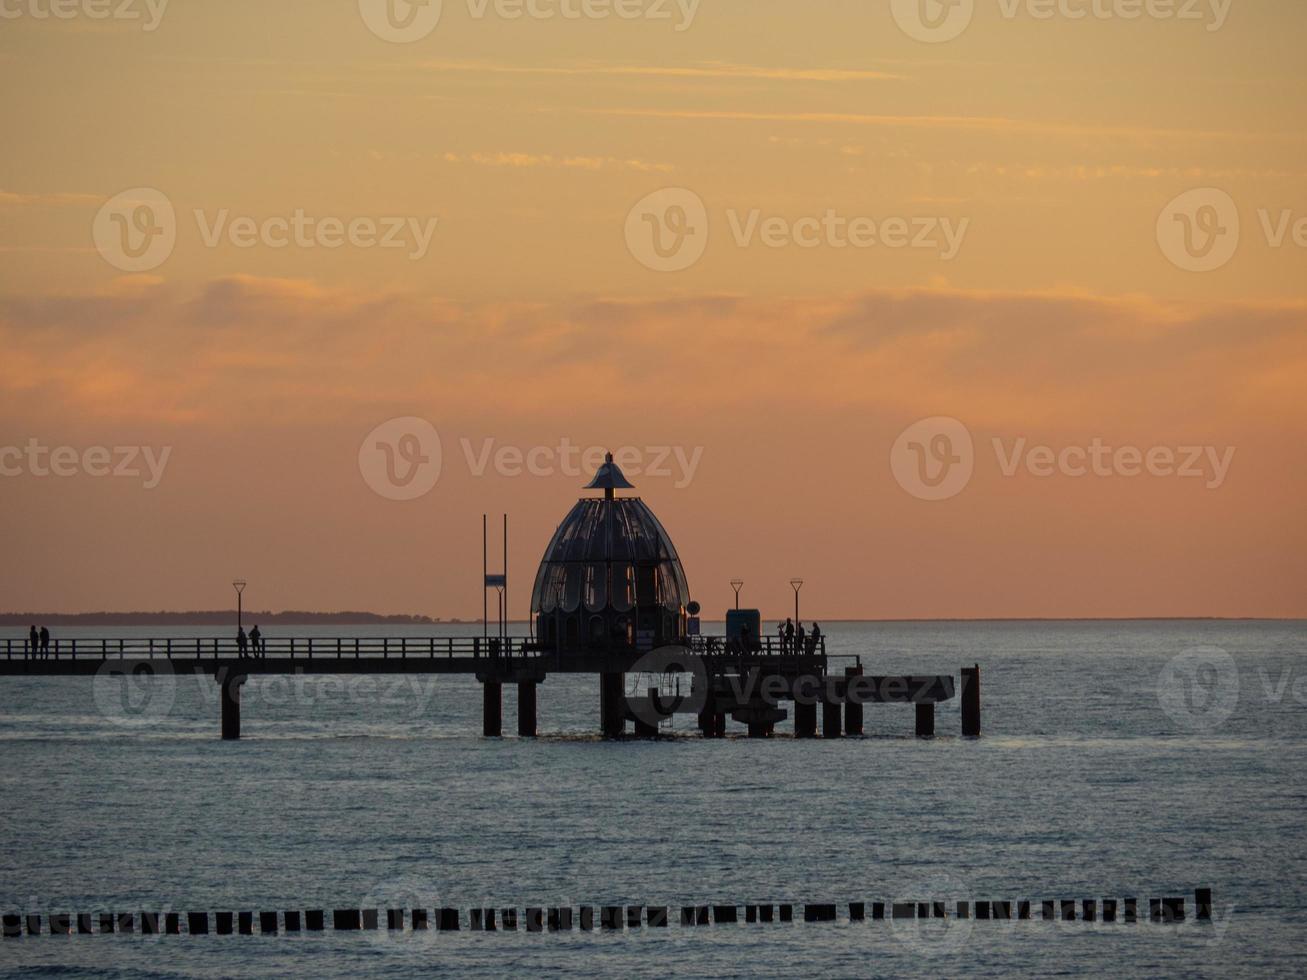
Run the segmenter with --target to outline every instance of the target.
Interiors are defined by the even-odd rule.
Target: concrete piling
[[[403,929],[404,921],[404,909],[387,909],[387,929],[391,931],[398,931]]]
[[[1042,903],[1041,916],[1044,921],[1051,921],[1055,919],[1055,903],[1051,900],[1044,900]]]
[[[460,931],[460,917],[459,910],[456,908],[445,907],[438,910],[438,929],[441,931]]]
[[[837,916],[835,904],[806,904],[804,908],[804,921],[812,923],[819,922],[829,922],[836,921]]]
[[[705,905],[696,907],[696,925],[701,926],[706,926],[710,924],[710,907]]]
[[[22,923],[20,915],[9,913],[3,914],[3,938],[19,938],[22,933]]]
[[[849,905],[849,918],[851,922],[865,921],[865,903],[859,902],[851,902]]]
[[[1031,903],[1027,900],[1020,900],[1017,904],[1017,916],[1018,920],[1031,920]]]
[[[793,906],[787,903],[779,905],[779,921],[783,923],[789,923],[793,921]]]
[[[626,925],[628,929],[634,929],[641,928],[643,924],[643,908],[640,906],[628,906],[626,909]]]
[[[1185,901],[1183,897],[1166,897],[1161,900],[1163,921],[1169,923],[1181,922],[1185,920]]]
[[[1161,899],[1149,898],[1149,919],[1153,922],[1159,922],[1162,918],[1162,904]]]
[[[233,913],[225,911],[220,911],[215,913],[215,932],[219,935],[231,935],[233,932]]]
[[[48,917],[49,933],[51,936],[62,935],[69,935],[71,932],[71,917],[66,913],[51,913]]]
[[[759,922],[764,923],[772,923],[775,919],[775,907],[769,903],[758,907]]]
[[[25,918],[26,933],[30,936],[39,936],[41,933],[41,918],[40,914],[28,913]],[[111,927],[110,932],[113,931]]]
[[[841,703],[825,695],[822,702],[822,738],[840,738],[842,734],[842,708]]]
[[[133,934],[134,930],[134,915],[131,913],[119,913],[116,918],[116,924],[118,932],[126,934]]]
[[[745,920],[746,924],[756,923],[758,920],[758,908],[756,905],[746,904],[745,909]]]
[[[1117,917],[1117,901],[1114,899],[1104,899],[1102,903],[1102,921],[1106,923],[1111,923],[1116,921]]]
[[[892,918],[897,919],[910,919],[916,917],[916,902],[896,902],[892,904],[891,910]]]
[[[579,910],[579,928],[583,931],[593,931],[595,919],[593,906],[582,905]]]
[[[88,913],[79,913],[77,917],[77,931],[79,935],[89,935],[93,934],[93,916]],[[177,921],[177,917],[176,913],[169,913],[168,920],[170,925],[174,925]],[[168,933],[174,935],[178,934],[175,930]]]
[[[241,736],[241,707],[240,698],[241,688],[247,679],[244,675],[228,674],[219,680],[221,692],[221,740],[239,740]]]
[[[253,915],[252,911],[242,911],[237,913],[237,922],[238,934],[243,935],[253,935]]]
[[[525,931],[529,933],[539,933],[544,931],[545,925],[545,912],[543,907],[526,907],[524,911]]]
[[[288,910],[284,912],[284,926],[286,932],[299,932],[301,929],[302,917],[300,911],[296,910]]]
[[[1124,901],[1124,921],[1128,923],[1133,923],[1137,921],[1137,898],[1126,898]]]
[[[966,901],[957,901],[955,910],[956,918],[963,920],[970,918],[970,903]]]
[[[518,736],[525,738],[532,738],[537,736],[537,681],[523,681],[518,683]]]
[[[916,702],[915,707],[915,735],[919,738],[933,738],[935,734],[935,720],[936,710],[934,702]]]
[[[1097,920],[1097,904],[1095,900],[1091,899],[1084,899],[1082,902],[1082,916],[1085,922],[1093,922]]]
[[[276,911],[261,911],[259,917],[259,923],[260,933],[264,935],[276,935],[278,932],[278,917]],[[402,919],[400,928],[402,928]]]
[[[997,901],[992,903],[993,911],[993,918],[1001,920],[1010,920],[1012,917],[1012,905],[1010,901]]]
[[[975,904],[975,917],[979,920],[989,920],[991,917],[991,903],[988,901],[977,901]]]
[[[668,924],[668,908],[665,906],[650,906],[646,911],[646,923],[649,927],[656,928],[666,928]]]
[[[423,908],[416,908],[411,910],[410,915],[410,926],[413,931],[426,931],[429,927],[428,911]]]
[[[1074,900],[1061,900],[1060,904],[1061,908],[1061,918],[1065,921],[1074,921],[1076,918],[1076,904]]]
[[[694,906],[682,906],[680,921],[682,927],[689,927],[696,925],[696,910]]]
[[[517,931],[518,927],[518,916],[516,908],[500,908],[500,922],[501,928],[505,931]]]
[[[846,697],[844,705],[844,731],[847,736],[859,736],[864,734],[864,705],[849,698],[846,691]],[[864,669],[859,665],[845,668],[845,679],[851,679],[862,675]]]
[[[377,930],[379,927],[379,910],[375,908],[362,909],[362,928],[365,930]]]
[[[622,929],[623,909],[621,906],[605,906],[601,908],[600,921],[601,929],[611,931]]]
[[[817,734],[817,707],[815,702],[796,701],[794,707],[795,738],[815,738]]]
[[[1195,891],[1195,902],[1196,918],[1200,921],[1210,921],[1212,918],[1213,907],[1212,892],[1212,888],[1197,888]]]
[[[972,668],[961,668],[961,724],[963,737],[979,737],[981,733],[981,698],[980,669],[977,663]]]
[[[360,929],[361,924],[359,911],[351,909],[349,910],[335,910],[333,913],[333,928],[337,931],[352,931]]]
[[[713,907],[713,919],[716,924],[731,924],[738,923],[738,908],[734,905],[718,905]]]
[[[600,707],[602,735],[607,738],[619,738],[625,733],[626,711],[623,674],[615,672],[607,672],[600,675]]]
[[[304,921],[306,931],[320,932],[324,930],[325,926],[325,914],[323,910],[319,909],[307,910],[304,913]]]
[[[483,737],[490,738],[498,738],[502,736],[502,683],[488,680],[483,682]]]
[[[149,912],[141,911],[139,915],[142,935],[157,935],[159,932],[159,914],[154,912]]]

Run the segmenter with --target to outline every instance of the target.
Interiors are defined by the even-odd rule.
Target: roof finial
[[[584,489],[603,489],[605,493],[605,499],[613,499],[615,489],[634,489],[634,485],[627,480],[619,466],[614,461],[612,452],[607,452],[605,456],[605,462],[600,466],[591,482]]]

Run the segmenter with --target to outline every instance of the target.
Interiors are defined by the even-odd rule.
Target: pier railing
[[[560,651],[531,637],[318,637],[262,636],[257,649],[251,643],[242,651],[235,636],[216,637],[164,638],[52,638],[47,652],[34,651],[26,638],[7,638],[1,641],[6,660],[183,659],[191,660],[258,659],[271,658],[297,660],[423,659],[539,658],[552,657]],[[709,659],[825,657],[825,637],[808,638],[803,645],[769,637],[745,650],[723,637],[691,636],[688,650]]]

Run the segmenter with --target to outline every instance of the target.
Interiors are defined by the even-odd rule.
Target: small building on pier
[[[639,497],[618,497],[616,491],[634,489],[610,454],[585,489],[602,491],[602,496],[580,498],[556,530],[541,559],[532,594],[531,611],[538,642],[548,650],[645,650],[686,640],[690,594],[682,563],[668,533],[649,507]]]

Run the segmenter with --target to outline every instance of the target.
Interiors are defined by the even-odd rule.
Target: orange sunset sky
[[[0,515],[0,610],[225,609],[235,576],[248,578],[247,607],[480,615],[480,515],[510,513],[512,616],[524,617],[536,561],[585,481],[560,446],[634,448],[632,480],[671,533],[707,615],[726,608],[739,575],[744,603],[784,616],[793,575],[804,576],[804,618],[1196,616],[1307,616],[1307,291],[1307,5],[1295,0],[1156,0],[1043,1],[894,0],[537,0],[531,5],[458,0],[412,8],[402,0],[136,0],[106,19],[80,0],[54,18],[47,0],[0,0]],[[426,420],[439,436],[439,480],[415,500],[377,489],[374,429],[408,417]],[[913,489],[910,465],[934,459],[936,422],[900,440],[914,422],[954,418],[974,444],[969,479],[943,500]],[[138,476],[98,475],[92,447],[168,449],[156,483],[137,453]],[[399,224],[394,248],[332,235],[360,219]],[[1094,446],[1154,451],[1155,473],[1108,454],[1101,473],[1079,465]],[[126,246],[138,232],[172,250],[133,259]],[[59,476],[28,451],[70,447]],[[1159,472],[1168,452],[1181,464],[1194,446],[1197,475]],[[315,231],[288,233],[298,213]]]

